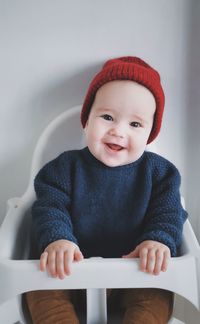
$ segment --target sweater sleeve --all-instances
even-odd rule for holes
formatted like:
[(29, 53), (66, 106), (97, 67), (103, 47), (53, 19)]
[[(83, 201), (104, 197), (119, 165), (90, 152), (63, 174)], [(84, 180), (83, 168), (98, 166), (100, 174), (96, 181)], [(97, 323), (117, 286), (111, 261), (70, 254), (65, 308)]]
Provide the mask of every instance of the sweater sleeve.
[(160, 242), (168, 246), (171, 252), (171, 256), (177, 256), (177, 250), (181, 243), (182, 235), (183, 225), (187, 217), (187, 212), (183, 208), (181, 204), (180, 187), (180, 183), (181, 179), (178, 171), (174, 165), (167, 161), (168, 163), (162, 161), (158, 168), (155, 168), (153, 176), (153, 184), (151, 197), (144, 223), (144, 229), (142, 235), (139, 239), (137, 243), (138, 244), (146, 240), (152, 240)]
[(35, 179), (34, 184), (37, 199), (32, 207), (32, 218), (34, 235), (40, 252), (41, 253), (50, 243), (60, 239), (66, 239), (72, 241), (77, 244), (77, 240), (73, 234), (73, 227), (70, 215), (71, 192), (70, 175), (70, 168), (66, 154), (67, 153), (62, 153), (59, 157), (45, 165), (39, 172)]

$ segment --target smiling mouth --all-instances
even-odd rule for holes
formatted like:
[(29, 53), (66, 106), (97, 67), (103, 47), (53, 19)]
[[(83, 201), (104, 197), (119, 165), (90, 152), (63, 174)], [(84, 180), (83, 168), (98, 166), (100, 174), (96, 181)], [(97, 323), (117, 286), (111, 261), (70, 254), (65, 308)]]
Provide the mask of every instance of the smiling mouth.
[(113, 151), (120, 151), (124, 149), (125, 148), (117, 144), (107, 143), (106, 142), (107, 147)]

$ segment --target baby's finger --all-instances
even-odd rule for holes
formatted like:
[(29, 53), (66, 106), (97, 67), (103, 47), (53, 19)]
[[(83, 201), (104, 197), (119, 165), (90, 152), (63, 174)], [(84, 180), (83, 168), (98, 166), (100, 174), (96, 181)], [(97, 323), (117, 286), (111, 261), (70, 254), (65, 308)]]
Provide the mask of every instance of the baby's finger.
[(164, 256), (162, 265), (161, 270), (164, 272), (167, 270), (170, 258), (170, 250), (168, 250), (164, 252)]
[(70, 250), (67, 250), (64, 254), (64, 270), (66, 275), (70, 275), (71, 273), (71, 264), (74, 258), (74, 250), (68, 249)]
[(148, 249), (146, 248), (142, 248), (140, 251), (139, 255), (140, 259), (140, 267), (141, 271), (146, 271), (147, 263), (147, 259)]
[(149, 251), (147, 257), (147, 263), (146, 268), (147, 272), (152, 273), (153, 273), (155, 266), (155, 260), (156, 258), (155, 253), (155, 249), (154, 251), (153, 249)]
[(154, 270), (154, 274), (157, 275), (160, 273), (162, 267), (164, 256), (163, 252), (159, 250), (156, 252), (156, 257)]
[(41, 254), (40, 259), (40, 271), (45, 271), (46, 269), (47, 261), (48, 257), (48, 253), (49, 252), (45, 251)]
[(57, 276), (56, 269), (56, 252), (54, 251), (52, 251), (48, 253), (48, 258), (47, 265), (48, 271), (51, 276), (55, 277)]
[(56, 255), (56, 272), (57, 274), (60, 279), (64, 279), (65, 278), (64, 265), (64, 252), (61, 250), (57, 252)]

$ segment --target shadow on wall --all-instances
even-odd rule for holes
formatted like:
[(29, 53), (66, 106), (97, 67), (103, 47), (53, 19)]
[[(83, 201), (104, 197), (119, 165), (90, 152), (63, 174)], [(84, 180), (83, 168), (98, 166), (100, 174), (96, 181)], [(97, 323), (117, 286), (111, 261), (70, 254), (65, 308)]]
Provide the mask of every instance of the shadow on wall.
[(29, 174), (33, 152), (37, 141), (43, 130), (57, 115), (73, 106), (80, 104), (84, 99), (89, 83), (94, 75), (100, 69), (102, 62), (100, 64), (92, 66), (86, 67), (77, 73), (66, 75), (66, 77), (62, 79), (57, 78), (49, 80), (44, 86), (40, 88), (38, 92), (34, 93), (32, 97), (27, 98), (25, 102), (22, 97), (22, 102), (17, 103), (18, 108), (14, 109), (12, 117), (14, 122), (14, 126), (12, 130), (12, 135), (14, 143), (12, 152), (10, 157), (1, 162), (0, 169), (1, 186), (0, 205), (1, 214), (0, 215), (0, 224), (4, 217), (6, 210), (6, 203), (9, 198), (16, 197), (20, 197), (25, 191), (28, 184)]
[[(66, 76), (64, 79), (54, 80), (44, 88), (32, 98), (31, 103), (32, 109), (30, 110), (31, 114), (31, 125), (38, 125), (38, 120), (42, 119), (41, 127), (43, 128), (53, 119), (62, 112), (71, 107), (81, 103), (84, 98), (90, 81), (95, 73), (99, 70), (99, 66), (92, 66), (94, 67), (89, 67), (73, 75)], [(35, 130), (32, 135), (35, 136)], [(39, 134), (36, 134), (38, 138)]]
[(187, 190), (186, 194), (187, 208), (189, 212), (190, 218), (197, 236), (200, 242), (200, 228), (199, 209), (200, 193), (199, 189), (200, 181), (200, 173), (199, 169), (200, 161), (200, 95), (200, 35), (200, 27), (200, 1), (194, 1), (191, 6), (190, 23), (190, 31), (187, 56), (188, 60), (187, 72), (188, 78), (187, 88), (188, 96), (188, 104), (186, 120), (187, 141), (186, 168), (186, 176)]

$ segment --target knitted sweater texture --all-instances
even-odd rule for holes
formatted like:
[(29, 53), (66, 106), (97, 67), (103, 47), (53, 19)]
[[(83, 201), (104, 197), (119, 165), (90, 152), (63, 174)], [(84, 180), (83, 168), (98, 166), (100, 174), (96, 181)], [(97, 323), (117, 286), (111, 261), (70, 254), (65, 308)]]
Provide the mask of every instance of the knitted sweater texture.
[(135, 162), (120, 167), (108, 167), (96, 159), (87, 148), (65, 152), (44, 166), (35, 178), (35, 189), (37, 197), (32, 209), (33, 225), (34, 234), (40, 254), (54, 240), (65, 239), (72, 241), (79, 245), (84, 257), (100, 256), (105, 257), (119, 257), (130, 252), (141, 242), (145, 240), (155, 240), (165, 244), (170, 248), (172, 256), (176, 256), (178, 248), (181, 242), (183, 224), (187, 217), (186, 211), (182, 208), (179, 191), (180, 183), (180, 175), (173, 163), (154, 153), (146, 152)]

